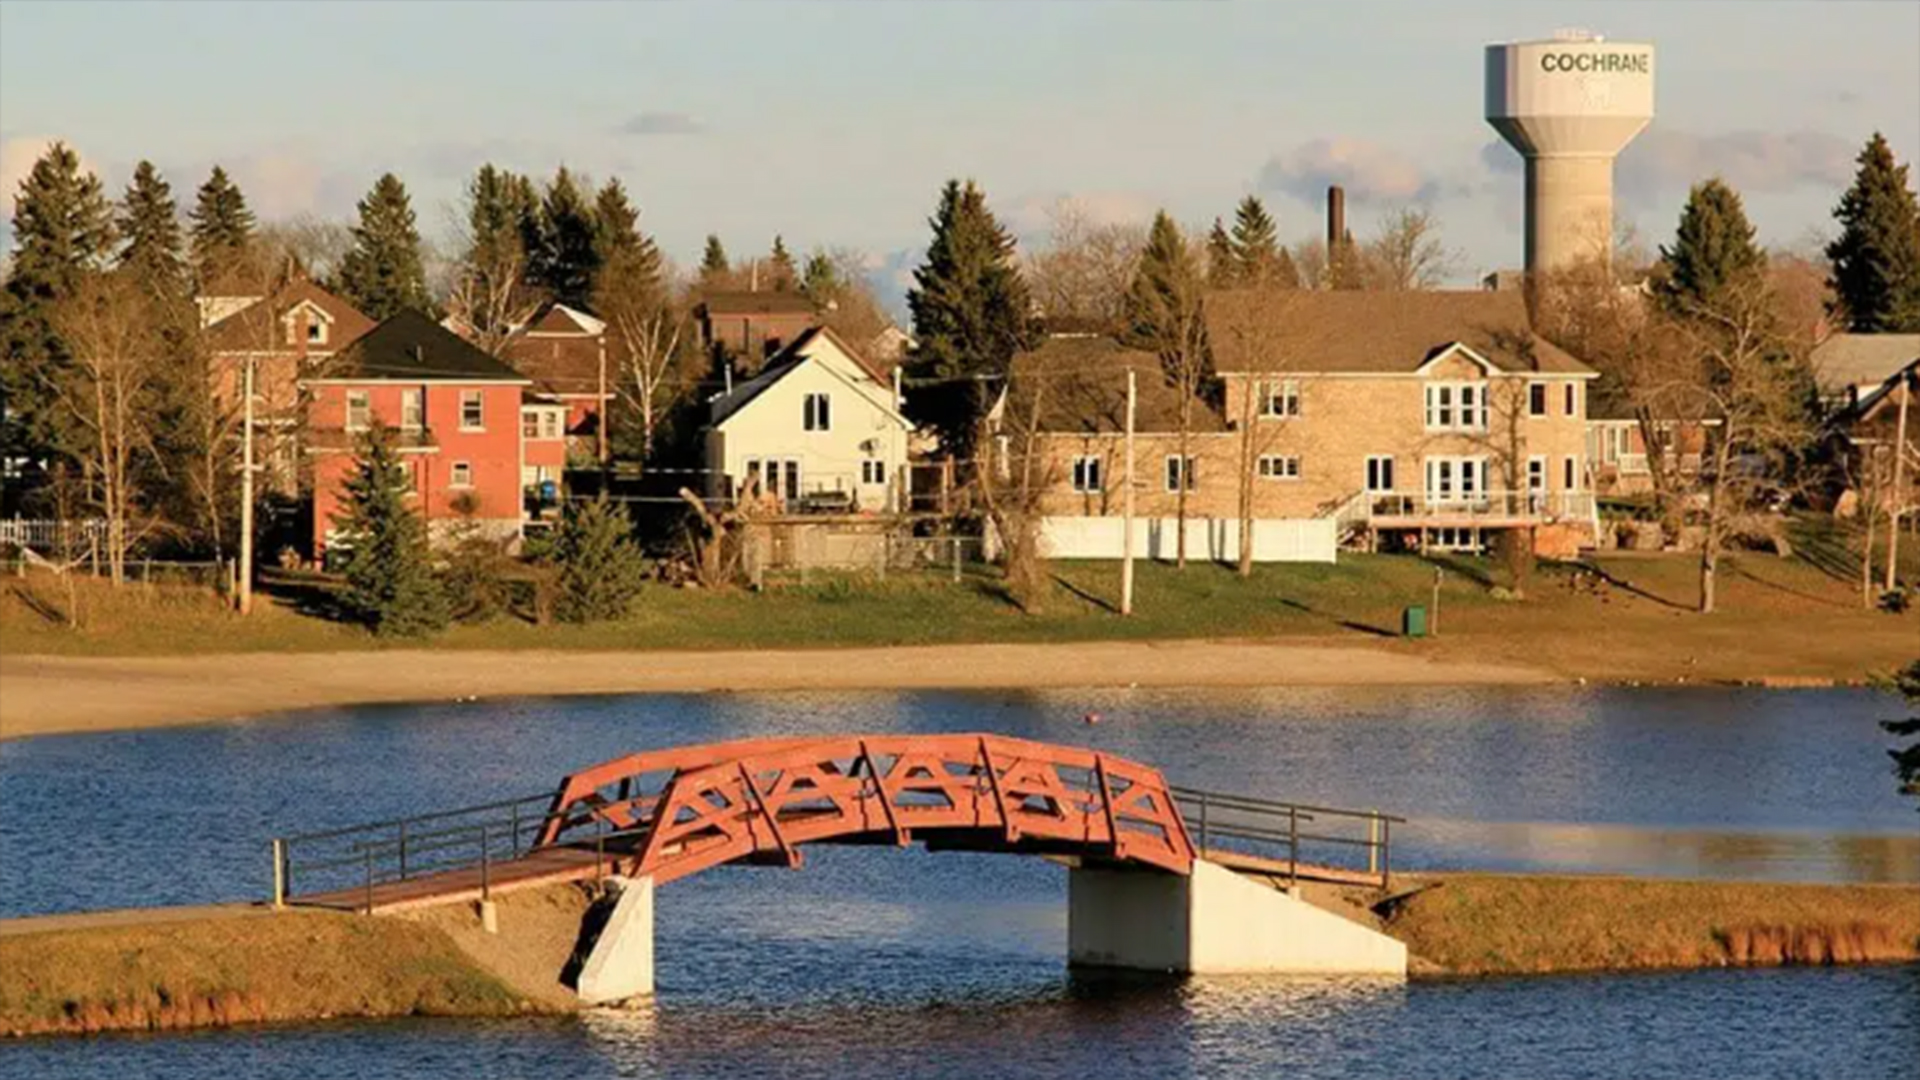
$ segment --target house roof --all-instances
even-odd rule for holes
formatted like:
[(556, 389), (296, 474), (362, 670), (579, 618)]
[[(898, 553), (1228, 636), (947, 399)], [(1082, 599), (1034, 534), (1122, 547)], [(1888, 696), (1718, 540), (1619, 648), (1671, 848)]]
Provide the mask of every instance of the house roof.
[(1810, 357), (1820, 391), (1830, 395), (1840, 395), (1855, 387), (1876, 387), (1888, 381), (1899, 371), (1920, 358), (1920, 334), (1880, 334), (1836, 333), (1813, 349)]
[(1324, 374), (1411, 374), (1452, 345), (1461, 344), (1503, 373), (1592, 375), (1595, 371), (1532, 330), (1523, 292), (1475, 290), (1389, 292), (1293, 290), (1278, 293), (1232, 290), (1208, 294), (1205, 319), (1217, 371), (1230, 372), (1282, 368)]
[(406, 309), (390, 317), (333, 357), (318, 377), (329, 380), (362, 380), (530, 382), (526, 377), (416, 310)]
[(772, 357), (758, 374), (715, 402), (711, 422), (717, 425), (747, 405), (809, 359), (815, 341), (828, 340), (874, 383), (891, 393), (890, 377), (828, 327), (815, 325), (804, 330)]
[[(214, 352), (337, 352), (374, 328), (375, 323), (345, 300), (304, 278), (294, 278), (263, 301), (257, 301), (213, 323), (208, 330), (209, 349)], [(303, 343), (288, 344), (278, 321), (302, 304), (311, 304), (331, 319), (326, 345), (316, 348)]]
[(810, 316), (814, 314), (814, 304), (803, 294), (791, 291), (718, 291), (705, 294), (699, 302), (709, 315), (782, 314), (804, 314)]
[[(1017, 355), (1013, 362), (1013, 400), (1006, 405), (1016, 418), (1036, 390), (1041, 394), (1039, 430), (1051, 433), (1113, 433), (1125, 430), (1126, 370), (1136, 370), (1136, 432), (1178, 432), (1181, 395), (1164, 377), (1162, 365), (1154, 354), (1125, 346), (1106, 336), (1076, 333), (1050, 336), (1035, 348)], [(1217, 432), (1227, 430), (1222, 416), (1204, 399), (1195, 399), (1190, 417), (1193, 432)]]
[[(599, 395), (602, 353), (607, 324), (592, 316), (556, 302), (546, 305), (509, 337), (502, 347), (502, 359), (549, 393), (576, 395)], [(615, 377), (609, 368), (608, 379)]]

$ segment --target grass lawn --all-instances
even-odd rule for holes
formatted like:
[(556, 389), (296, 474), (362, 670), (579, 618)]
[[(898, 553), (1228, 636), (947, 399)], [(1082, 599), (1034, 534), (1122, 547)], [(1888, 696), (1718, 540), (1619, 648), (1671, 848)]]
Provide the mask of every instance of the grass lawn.
[(1342, 555), (1338, 565), (1262, 565), (1244, 582), (1228, 567), (1197, 563), (1184, 570), (1143, 561), (1138, 568), (1134, 618), (1117, 616), (1118, 563), (1055, 563), (1055, 588), (1039, 613), (1022, 613), (1006, 600), (991, 569), (976, 569), (956, 584), (945, 575), (823, 575), (775, 580), (761, 593), (647, 587), (627, 620), (585, 627), (536, 625), (514, 616), (452, 629), (427, 641), (381, 641), (356, 628), (303, 613), (299, 595), (269, 593), (248, 620), (232, 615), (205, 591), (134, 585), (118, 592), (88, 580), (76, 592), (81, 628), (66, 626), (67, 594), (57, 580), (40, 575), (0, 585), (0, 651), (16, 654), (120, 655), (419, 647), (470, 649), (683, 649), (1209, 638), (1319, 638), (1423, 650), (1438, 657), (1532, 663), (1576, 676), (1725, 679), (1793, 672), (1816, 677), (1860, 678), (1920, 655), (1920, 614), (1893, 616), (1861, 610), (1856, 586), (1806, 561), (1753, 553), (1730, 559), (1721, 581), (1721, 613), (1696, 616), (1697, 564), (1687, 555), (1599, 555), (1586, 564), (1542, 564), (1523, 602), (1500, 598), (1489, 588), (1501, 573), (1484, 559), (1444, 559), (1437, 636), (1421, 643), (1397, 638), (1404, 606), (1431, 603), (1436, 564), (1413, 556)]

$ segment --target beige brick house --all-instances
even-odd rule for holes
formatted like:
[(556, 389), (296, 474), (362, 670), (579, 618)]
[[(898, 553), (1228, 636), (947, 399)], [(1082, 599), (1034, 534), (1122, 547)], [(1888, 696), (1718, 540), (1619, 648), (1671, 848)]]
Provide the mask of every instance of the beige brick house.
[(1179, 484), (1188, 484), (1187, 514), (1209, 546), (1235, 550), (1243, 499), (1251, 500), (1256, 558), (1289, 558), (1298, 546), (1283, 536), (1269, 546), (1261, 532), (1301, 531), (1309, 521), (1345, 538), (1449, 548), (1478, 547), (1493, 530), (1528, 526), (1542, 549), (1561, 553), (1591, 539), (1594, 515), (1586, 458), (1586, 389), (1597, 373), (1531, 331), (1521, 293), (1488, 291), (1382, 293), (1295, 291), (1218, 293), (1208, 299), (1207, 328), (1218, 381), (1193, 411), (1186, 465), (1178, 452), (1178, 396), (1167, 386), (1155, 357), (1097, 339), (1053, 339), (1021, 359), (1029, 370), (1057, 371), (1043, 427), (1052, 491), (1045, 505), (1050, 517), (1103, 518), (1121, 513), (1125, 369), (1136, 369), (1140, 394), (1135, 443), (1135, 513), (1151, 520), (1175, 515)]

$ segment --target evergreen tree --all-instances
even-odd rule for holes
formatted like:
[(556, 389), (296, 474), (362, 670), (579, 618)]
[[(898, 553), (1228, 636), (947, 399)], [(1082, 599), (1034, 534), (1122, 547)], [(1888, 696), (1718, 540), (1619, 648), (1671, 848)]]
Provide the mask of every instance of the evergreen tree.
[(718, 236), (710, 233), (706, 239), (699, 271), (701, 285), (709, 287), (713, 287), (723, 282), (730, 273), (730, 264), (724, 248)]
[(405, 501), (413, 486), (409, 471), (397, 452), (391, 431), (383, 425), (373, 425), (362, 442), (355, 471), (347, 478), (345, 514), (334, 519), (347, 548), (342, 567), (347, 587), (341, 599), (351, 616), (377, 634), (384, 636), (418, 636), (444, 628), (449, 618), (447, 598), (433, 570), (425, 524)]
[(406, 308), (424, 312), (431, 310), (415, 216), (405, 186), (392, 174), (387, 172), (358, 204), (359, 220), (352, 230), (354, 245), (342, 261), (338, 284), (345, 297), (370, 318), (379, 322)]
[(244, 273), (246, 258), (252, 246), (256, 221), (246, 204), (244, 195), (220, 166), (216, 165), (207, 181), (199, 188), (195, 206), (190, 215), (190, 258), (198, 288), (202, 292), (216, 291), (236, 284), (235, 277)]
[(71, 446), (70, 421), (58, 410), (53, 388), (63, 376), (70, 356), (53, 325), (53, 309), (73, 296), (84, 275), (103, 266), (115, 241), (110, 207), (97, 176), (82, 171), (78, 154), (63, 143), (54, 143), (35, 164), (14, 195), (12, 227), (15, 247), (0, 314), (0, 449), (0, 457), (39, 464), (52, 462)]
[(533, 259), (534, 280), (549, 292), (556, 301), (581, 310), (591, 309), (593, 287), (600, 263), (596, 242), (598, 232), (594, 210), (573, 173), (563, 166), (556, 173), (541, 203), (541, 245)]
[[(651, 297), (659, 293), (663, 284), (664, 267), (655, 241), (639, 229), (639, 212), (631, 203), (621, 182), (616, 178), (608, 181), (598, 193), (594, 210), (596, 258), (599, 264), (599, 275), (595, 285), (596, 305), (603, 294), (609, 292), (636, 293)], [(607, 311), (597, 308), (604, 316)]]
[(563, 621), (581, 624), (625, 618), (639, 592), (645, 572), (645, 563), (631, 536), (631, 527), (625, 515), (604, 498), (570, 504), (555, 539), (554, 558), (559, 568), (555, 615)]
[(1291, 258), (1278, 243), (1276, 223), (1257, 197), (1248, 194), (1236, 208), (1236, 222), (1231, 235), (1232, 258), (1238, 269), (1239, 280), (1243, 283), (1293, 288), (1299, 284)]
[(988, 209), (983, 191), (970, 180), (963, 186), (958, 180), (947, 183), (931, 225), (934, 233), (924, 264), (914, 272), (915, 284), (907, 296), (917, 342), (907, 365), (914, 378), (939, 380), (908, 396), (909, 413), (935, 430), (948, 451), (963, 459), (972, 457), (977, 425), (993, 392), (1009, 370), (1014, 355), (1031, 344), (1035, 331), (1030, 296), (1014, 262), (1014, 241)]
[(1240, 266), (1232, 238), (1220, 218), (1216, 217), (1209, 232), (1206, 246), (1207, 266), (1207, 282), (1210, 287), (1218, 289), (1230, 288), (1238, 283)]
[(1909, 166), (1897, 165), (1886, 139), (1877, 131), (1858, 157), (1859, 168), (1853, 183), (1833, 212), (1843, 232), (1826, 250), (1833, 265), (1832, 284), (1837, 300), (1836, 307), (1854, 332), (1920, 332), (1920, 213), (1913, 190), (1908, 187)]
[[(1203, 396), (1211, 390), (1212, 372), (1203, 316), (1203, 278), (1192, 248), (1165, 210), (1158, 212), (1153, 220), (1126, 303), (1130, 339), (1139, 347), (1158, 355), (1167, 384), (1174, 389), (1178, 405), (1178, 457), (1192, 460), (1191, 436)], [(1180, 523), (1176, 536), (1176, 565), (1184, 569), (1187, 555), (1185, 522), (1191, 482), (1176, 488), (1176, 515)]]
[(831, 258), (823, 251), (816, 250), (808, 258), (802, 271), (800, 290), (820, 309), (834, 299), (844, 285)]
[(546, 228), (539, 191), (531, 177), (509, 174), (507, 188), (507, 202), (513, 207), (518, 219), (522, 250), (524, 258), (523, 275), (530, 289), (541, 292), (547, 292), (546, 276), (551, 244)]
[(1693, 186), (1682, 214), (1673, 247), (1663, 247), (1655, 285), (1656, 296), (1667, 311), (1680, 316), (1716, 302), (1727, 287), (1748, 280), (1765, 269), (1765, 255), (1754, 241), (1755, 229), (1747, 219), (1739, 194), (1717, 177)]
[(793, 257), (784, 244), (783, 237), (777, 234), (774, 239), (770, 255), (771, 286), (776, 291), (789, 291), (795, 288), (798, 280), (798, 274)]
[(537, 210), (525, 179), (487, 163), (478, 170), (468, 186), (468, 245), (461, 259), (461, 278), (450, 306), (467, 322), (482, 348), (497, 352), (512, 323), (531, 309), (534, 287), (529, 281), (528, 255), (523, 228), (530, 216), (537, 222)]
[(121, 204), (118, 223), (123, 244), (119, 256), (119, 266), (132, 272), (146, 282), (170, 295), (184, 290), (185, 271), (182, 231), (170, 187), (150, 162), (142, 160), (138, 165)]

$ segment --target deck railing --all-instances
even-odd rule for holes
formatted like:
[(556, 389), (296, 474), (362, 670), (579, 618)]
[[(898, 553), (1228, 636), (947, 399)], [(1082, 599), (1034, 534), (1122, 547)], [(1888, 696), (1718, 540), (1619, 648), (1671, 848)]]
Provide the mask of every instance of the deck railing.
[(1461, 519), (1469, 521), (1505, 519), (1588, 520), (1594, 513), (1594, 493), (1582, 491), (1486, 491), (1471, 494), (1422, 492), (1370, 492), (1365, 501), (1365, 511), (1369, 520), (1377, 522), (1383, 519)]
[(1340, 871), (1384, 889), (1390, 885), (1392, 828), (1406, 819), (1372, 810), (1356, 810), (1292, 803), (1175, 786), (1171, 789), (1195, 847), (1203, 854), (1250, 856), (1272, 866), (1294, 886), (1302, 875), (1301, 866), (1309, 866), (1308, 876), (1322, 876), (1325, 869)]

